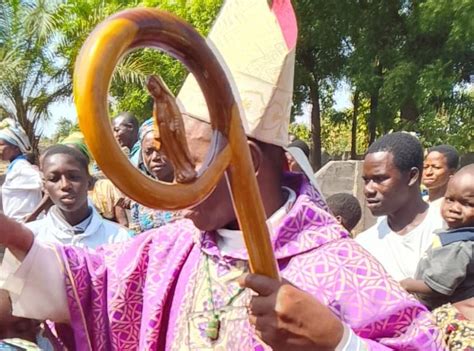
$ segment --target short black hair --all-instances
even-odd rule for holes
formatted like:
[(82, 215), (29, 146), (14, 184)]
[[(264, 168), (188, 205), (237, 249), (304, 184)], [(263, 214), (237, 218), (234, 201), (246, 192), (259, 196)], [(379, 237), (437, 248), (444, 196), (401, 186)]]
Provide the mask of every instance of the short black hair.
[(457, 169), (459, 165), (459, 155), (457, 149), (450, 145), (438, 145), (436, 146), (430, 147), (428, 150), (428, 154), (432, 152), (438, 152), (445, 156), (445, 157), (447, 161), (448, 168), (453, 169)]
[(347, 227), (346, 229), (350, 231), (355, 227), (360, 220), (362, 215), (361, 208), (360, 204), (356, 197), (348, 193), (337, 193), (327, 198), (327, 204), (334, 216), (341, 216)]
[(42, 158), (42, 163), (41, 168), (47, 158), (57, 154), (63, 154), (68, 155), (72, 157), (79, 162), (80, 166), (85, 170), (88, 175), (90, 170), (88, 169), (89, 161), (83, 153), (73, 146), (69, 146), (61, 144), (57, 144), (47, 148), (43, 153)]
[(307, 143), (302, 140), (298, 139), (296, 139), (287, 146), (289, 147), (296, 147), (302, 150), (305, 155), (309, 158), (310, 150), (310, 149)]
[(416, 137), (406, 132), (395, 132), (383, 136), (375, 141), (368, 149), (365, 155), (380, 152), (389, 152), (393, 155), (394, 163), (398, 170), (402, 172), (408, 171), (414, 167), (418, 168), (421, 175), (423, 168), (423, 164), (424, 158), (422, 145)]
[(137, 130), (137, 132), (139, 128), (139, 124), (138, 120), (133, 113), (129, 112), (121, 112), (116, 116), (112, 119), (114, 120), (120, 117), (124, 119), (127, 123), (129, 123), (133, 126), (134, 130)]

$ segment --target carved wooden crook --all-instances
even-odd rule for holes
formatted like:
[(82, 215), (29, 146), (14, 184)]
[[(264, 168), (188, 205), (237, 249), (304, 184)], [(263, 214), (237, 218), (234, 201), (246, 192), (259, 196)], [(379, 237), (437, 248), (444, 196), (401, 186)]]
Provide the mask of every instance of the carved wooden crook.
[[(250, 268), (252, 272), (278, 278), (278, 271), (266, 222), (265, 214), (238, 108), (229, 83), (220, 63), (201, 35), (187, 23), (171, 14), (153, 9), (140, 8), (121, 12), (107, 19), (95, 29), (83, 46), (77, 60), (74, 75), (74, 95), (80, 126), (90, 150), (103, 171), (127, 196), (149, 207), (173, 210), (189, 207), (197, 204), (209, 194), (227, 171), (234, 206), (249, 254)], [(169, 116), (157, 114), (160, 125), (164, 122), (172, 149), (166, 151), (171, 154), (179, 152), (174, 161), (181, 165), (180, 183), (170, 184), (153, 180), (132, 166), (115, 141), (109, 121), (107, 101), (108, 89), (115, 66), (122, 56), (131, 49), (147, 46), (164, 50), (185, 64), (196, 78), (204, 94), (211, 119), (213, 137), (208, 157), (211, 161), (198, 178), (189, 171), (187, 147), (182, 141), (179, 129), (172, 129), (183, 121), (169, 123), (166, 119), (177, 117), (175, 111)], [(167, 97), (153, 78), (149, 85), (155, 100), (155, 109), (159, 110), (161, 101)]]

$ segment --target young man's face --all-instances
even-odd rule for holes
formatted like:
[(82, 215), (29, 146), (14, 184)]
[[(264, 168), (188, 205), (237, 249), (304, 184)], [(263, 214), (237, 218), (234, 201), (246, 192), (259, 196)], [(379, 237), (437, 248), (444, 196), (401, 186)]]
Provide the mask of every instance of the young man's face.
[(443, 204), (441, 210), (442, 215), (449, 228), (474, 227), (474, 175), (464, 174), (455, 176), (449, 181)]
[(144, 137), (141, 144), (142, 150), (142, 155), (143, 161), (148, 171), (156, 178), (160, 180), (170, 182), (173, 180), (174, 174), (173, 166), (172, 165), (162, 151), (157, 148), (153, 132), (148, 132)]
[(449, 169), (446, 158), (443, 154), (436, 151), (428, 153), (424, 161), (422, 183), (429, 189), (436, 189), (445, 186), (448, 182), (453, 173), (453, 170)]
[(42, 168), (44, 180), (44, 188), (49, 195), (54, 204), (58, 206), (62, 211), (73, 212), (79, 209), (83, 206), (87, 206), (87, 199), (88, 189), (92, 179), (84, 168), (73, 156), (66, 154), (55, 154), (44, 158)]
[(363, 168), (364, 192), (368, 207), (374, 216), (388, 215), (397, 211), (410, 200), (409, 184), (410, 180), (409, 172), (401, 172), (396, 166), (394, 162), (392, 153), (388, 152), (375, 152), (367, 155), (364, 160)]

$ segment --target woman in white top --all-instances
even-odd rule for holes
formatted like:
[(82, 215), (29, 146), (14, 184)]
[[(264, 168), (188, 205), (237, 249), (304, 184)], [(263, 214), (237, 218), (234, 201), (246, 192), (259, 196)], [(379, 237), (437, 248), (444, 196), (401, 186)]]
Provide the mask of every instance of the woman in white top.
[(24, 221), (26, 217), (34, 210), (41, 200), (42, 196), (41, 186), (42, 184), (39, 170), (27, 160), (25, 154), (31, 151), (31, 146), (25, 132), (14, 120), (7, 118), (0, 123), (0, 156), (2, 160), (10, 162), (6, 172), (5, 180), (2, 186), (2, 205), (4, 214), (18, 221)]

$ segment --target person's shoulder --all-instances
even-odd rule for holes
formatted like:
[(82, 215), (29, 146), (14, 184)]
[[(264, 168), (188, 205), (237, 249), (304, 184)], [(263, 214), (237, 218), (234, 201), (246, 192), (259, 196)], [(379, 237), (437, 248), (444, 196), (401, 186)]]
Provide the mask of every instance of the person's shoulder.
[(20, 181), (27, 183), (33, 182), (32, 181), (36, 183), (41, 184), (41, 174), (37, 166), (33, 165), (26, 160), (18, 160), (14, 165), (9, 173), (10, 178), (15, 178), (16, 183)]
[(13, 170), (17, 170), (19, 173), (26, 174), (30, 174), (39, 175), (40, 173), (39, 168), (35, 165), (32, 164), (26, 160), (20, 160), (14, 163), (16, 164), (13, 166)]
[(62, 243), (61, 240), (56, 237), (57, 230), (54, 226), (50, 221), (47, 216), (43, 218), (35, 221), (33, 221), (25, 224), (26, 227), (32, 231), (35, 238), (35, 240), (45, 243), (45, 242), (50, 243)]
[(365, 243), (372, 242), (377, 239), (381, 239), (381, 234), (385, 235), (387, 231), (388, 227), (387, 221), (385, 216), (383, 217), (379, 217), (374, 225), (370, 227), (356, 236), (355, 240), (361, 244)]
[(117, 223), (109, 220), (102, 217), (100, 217), (101, 223), (104, 228), (105, 228), (105, 232), (111, 234), (115, 235), (119, 234), (123, 234), (124, 232), (128, 232), (128, 229)]
[(41, 231), (41, 229), (47, 228), (49, 222), (47, 217), (44, 217), (44, 218), (36, 220), (31, 222), (25, 223), (25, 226), (32, 231), (35, 236)]
[(429, 227), (434, 228), (434, 230), (443, 229), (447, 226), (446, 225), (443, 218), (441, 214), (441, 208), (439, 204), (440, 203), (438, 203), (434, 205), (430, 204), (427, 210), (428, 211), (423, 223), (424, 224)]

